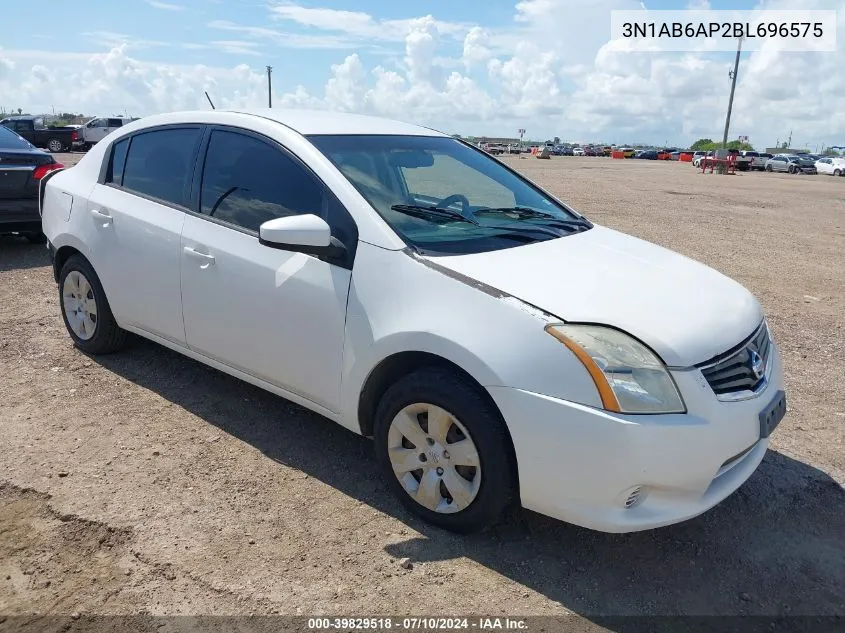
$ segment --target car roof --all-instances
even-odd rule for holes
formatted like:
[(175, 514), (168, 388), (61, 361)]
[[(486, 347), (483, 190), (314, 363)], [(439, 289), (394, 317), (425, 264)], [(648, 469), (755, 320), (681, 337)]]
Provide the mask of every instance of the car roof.
[(360, 134), (385, 135), (448, 136), (440, 132), (420, 126), (384, 118), (357, 114), (317, 110), (281, 109), (254, 109), (232, 110), (232, 112), (260, 117), (278, 122), (304, 135), (345, 135)]

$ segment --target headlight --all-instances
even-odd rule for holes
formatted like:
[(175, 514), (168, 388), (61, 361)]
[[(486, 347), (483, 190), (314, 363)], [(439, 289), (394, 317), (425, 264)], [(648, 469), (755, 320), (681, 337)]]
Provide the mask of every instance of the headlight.
[(607, 327), (588, 325), (549, 324), (545, 330), (569, 348), (586, 368), (595, 383), (605, 409), (625, 413), (685, 413), (685, 406), (672, 377), (661, 360), (641, 343), (620, 331)]

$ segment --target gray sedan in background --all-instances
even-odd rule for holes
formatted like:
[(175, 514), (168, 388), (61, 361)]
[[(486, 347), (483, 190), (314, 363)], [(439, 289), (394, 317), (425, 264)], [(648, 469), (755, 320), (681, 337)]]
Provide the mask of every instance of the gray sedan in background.
[(767, 160), (765, 167), (766, 172), (779, 172), (796, 173), (813, 174), (817, 173), (814, 162), (801, 156), (793, 155), (777, 155)]

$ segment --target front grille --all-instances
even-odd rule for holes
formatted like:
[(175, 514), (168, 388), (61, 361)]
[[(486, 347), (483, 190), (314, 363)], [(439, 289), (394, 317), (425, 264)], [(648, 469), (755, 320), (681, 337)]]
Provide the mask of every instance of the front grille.
[(750, 337), (737, 348), (731, 350), (700, 367), (701, 372), (716, 395), (734, 394), (747, 391), (754, 392), (766, 381), (765, 370), (768, 365), (770, 350), (770, 341), (768, 329), (764, 322)]

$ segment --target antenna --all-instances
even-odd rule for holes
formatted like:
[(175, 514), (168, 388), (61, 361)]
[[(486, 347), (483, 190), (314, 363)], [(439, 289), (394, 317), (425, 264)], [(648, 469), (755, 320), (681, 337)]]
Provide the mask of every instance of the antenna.
[(210, 105), (213, 110), (215, 109), (215, 107), (207, 91), (205, 91), (205, 95)]
[(268, 107), (272, 109), (272, 81), (271, 77), (273, 68), (269, 64), (266, 67), (267, 74), (268, 90)]

